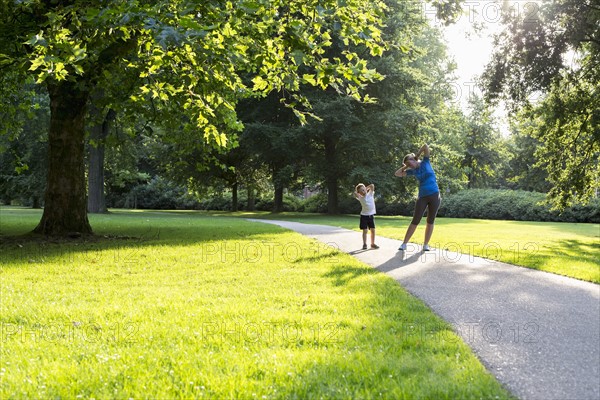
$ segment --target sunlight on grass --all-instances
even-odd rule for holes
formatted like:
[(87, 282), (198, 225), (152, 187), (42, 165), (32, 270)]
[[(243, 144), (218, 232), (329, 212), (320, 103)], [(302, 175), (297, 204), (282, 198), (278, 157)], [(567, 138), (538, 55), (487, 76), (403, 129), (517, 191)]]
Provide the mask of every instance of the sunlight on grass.
[[(511, 398), (445, 322), (435, 316), (425, 305), (408, 294), (390, 278), (348, 256), (315, 241), (274, 226), (227, 217), (207, 217), (201, 213), (117, 213), (89, 216), (99, 240), (87, 241), (2, 240), (0, 302), (2, 333), (0, 398), (301, 398)], [(0, 209), (0, 234), (22, 234), (34, 228), (41, 213), (16, 209)]]

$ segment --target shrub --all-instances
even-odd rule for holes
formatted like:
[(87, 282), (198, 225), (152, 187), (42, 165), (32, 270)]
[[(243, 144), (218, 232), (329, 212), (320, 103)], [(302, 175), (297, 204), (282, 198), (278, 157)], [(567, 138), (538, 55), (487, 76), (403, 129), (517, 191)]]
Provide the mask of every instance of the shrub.
[(193, 209), (197, 208), (199, 204), (196, 198), (188, 193), (186, 189), (171, 182), (159, 177), (155, 177), (147, 183), (141, 184), (134, 187), (126, 196), (124, 206), (128, 208), (133, 207), (141, 209)]
[[(288, 194), (284, 194), (283, 199), (283, 211), (287, 211), (292, 212), (298, 211), (302, 206), (302, 200), (296, 196)], [(255, 207), (257, 211), (274, 211), (274, 200), (271, 196), (270, 198), (262, 198), (258, 200)]]
[(377, 207), (377, 215), (394, 215), (411, 216), (413, 215), (416, 198), (411, 196), (399, 199), (395, 201), (388, 202), (381, 200), (376, 203)]
[[(205, 210), (222, 211), (231, 211), (233, 206), (233, 200), (231, 192), (226, 192), (219, 195), (214, 195), (210, 197), (204, 199), (200, 202), (199, 209)], [(238, 192), (238, 210), (244, 210), (247, 205), (247, 196), (245, 192)]]
[(327, 204), (328, 203), (327, 194), (323, 193), (319, 193), (308, 198), (304, 200), (298, 210), (299, 211), (313, 213), (327, 213)]
[(361, 210), (361, 206), (358, 200), (352, 195), (345, 196), (345, 194), (341, 194), (338, 203), (338, 209), (340, 213), (345, 214), (359, 214)]
[(600, 201), (596, 198), (588, 205), (578, 205), (565, 210), (561, 213), (551, 208), (545, 201), (546, 197), (543, 193), (514, 190), (480, 189), (463, 190), (463, 191), (443, 197), (438, 215), (446, 217), (490, 219), (540, 221), (579, 222), (600, 222)]

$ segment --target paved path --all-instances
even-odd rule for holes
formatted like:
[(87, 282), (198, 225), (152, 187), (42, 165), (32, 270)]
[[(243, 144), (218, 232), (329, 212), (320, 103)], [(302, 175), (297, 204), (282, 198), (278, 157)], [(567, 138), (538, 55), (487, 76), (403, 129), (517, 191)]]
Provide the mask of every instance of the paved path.
[(314, 225), (283, 221), (253, 220), (260, 222), (275, 224), (327, 243), (351, 255), (396, 279), (410, 293), (424, 301), (434, 312), (454, 326), (456, 331), (475, 352), (483, 363), (513, 394), (522, 399), (559, 400), (600, 400), (600, 286), (595, 284), (462, 254), (443, 249), (423, 253), (418, 245), (409, 244), (406, 252), (397, 251), (401, 241), (380, 237), (376, 241), (381, 248), (377, 250), (362, 250), (361, 232), (328, 226)]

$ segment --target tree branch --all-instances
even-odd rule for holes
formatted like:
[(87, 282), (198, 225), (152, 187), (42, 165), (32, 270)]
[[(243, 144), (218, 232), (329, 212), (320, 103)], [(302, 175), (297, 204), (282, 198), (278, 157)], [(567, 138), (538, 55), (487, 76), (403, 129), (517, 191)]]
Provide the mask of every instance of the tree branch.
[(97, 64), (102, 65), (111, 64), (116, 59), (124, 56), (132, 50), (137, 46), (138, 40), (137, 36), (133, 36), (126, 40), (114, 42), (106, 48), (99, 53)]

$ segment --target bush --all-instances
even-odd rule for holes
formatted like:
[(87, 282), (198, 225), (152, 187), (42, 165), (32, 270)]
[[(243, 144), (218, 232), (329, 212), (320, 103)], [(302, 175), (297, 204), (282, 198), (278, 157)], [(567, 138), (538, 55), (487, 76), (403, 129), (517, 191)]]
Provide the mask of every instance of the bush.
[(147, 183), (135, 186), (125, 197), (124, 202), (122, 206), (126, 208), (153, 209), (193, 209), (198, 208), (199, 203), (195, 197), (189, 194), (185, 188), (163, 179), (159, 177), (156, 177)]
[[(346, 196), (342, 193), (338, 202), (338, 209), (340, 213), (345, 214), (359, 214), (361, 210), (361, 205), (359, 201), (352, 195)], [(377, 207), (377, 201), (376, 204)]]
[(298, 211), (312, 213), (325, 213), (328, 211), (327, 206), (328, 201), (327, 194), (323, 193), (319, 193), (310, 197), (302, 202), (301, 206), (299, 207)]
[[(302, 206), (302, 201), (297, 197), (286, 193), (283, 197), (283, 211), (287, 211), (292, 212), (298, 211)], [(274, 200), (271, 196), (271, 198), (263, 198), (258, 200), (255, 207), (257, 211), (274, 211)]]
[(444, 217), (514, 220), (576, 222), (600, 222), (600, 201), (596, 199), (586, 206), (580, 205), (570, 208), (561, 213), (554, 210), (550, 210), (551, 206), (544, 202), (546, 197), (543, 193), (514, 190), (472, 189), (463, 191), (443, 197), (438, 215)]
[(284, 195), (283, 200), (283, 205), (284, 211), (289, 211), (293, 212), (297, 211), (301, 208), (302, 204), (302, 200), (299, 198), (295, 196), (291, 195)]
[[(205, 210), (222, 211), (231, 211), (233, 207), (233, 200), (232, 193), (227, 192), (220, 195), (215, 195), (204, 199), (200, 202), (199, 209)], [(238, 210), (244, 210), (247, 206), (247, 194), (244, 192), (238, 192)]]
[(405, 197), (407, 198), (402, 198), (396, 201), (390, 202), (380, 201), (376, 203), (377, 207), (377, 215), (394, 215), (411, 216), (413, 215), (416, 199), (412, 197)]

